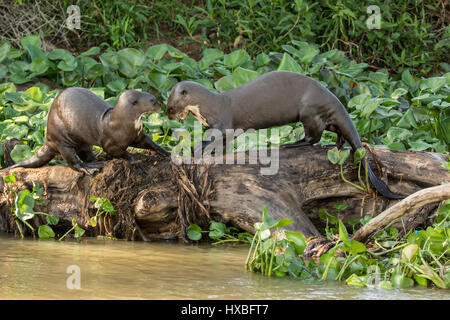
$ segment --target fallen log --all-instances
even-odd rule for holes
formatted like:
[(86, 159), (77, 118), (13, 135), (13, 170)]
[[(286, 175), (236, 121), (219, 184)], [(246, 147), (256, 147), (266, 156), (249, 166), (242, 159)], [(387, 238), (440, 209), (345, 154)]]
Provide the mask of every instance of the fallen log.
[[(89, 236), (108, 235), (118, 238), (154, 240), (183, 238), (186, 226), (193, 222), (207, 228), (209, 219), (219, 221), (252, 233), (254, 223), (260, 221), (263, 207), (269, 205), (269, 215), (277, 219), (288, 218), (295, 222), (286, 229), (304, 233), (307, 237), (318, 235), (318, 229), (324, 226), (324, 222), (318, 218), (318, 209), (324, 209), (335, 215), (334, 204), (347, 203), (349, 208), (339, 214), (344, 222), (360, 218), (364, 215), (375, 216), (397, 202), (374, 194), (366, 194), (341, 180), (338, 166), (331, 164), (326, 156), (328, 148), (307, 146), (291, 149), (280, 149), (278, 171), (275, 175), (261, 175), (262, 164), (247, 164), (254, 159), (254, 155), (245, 154), (246, 164), (235, 164), (187, 165), (175, 166), (169, 159), (150, 154), (145, 161), (139, 164), (133, 164), (124, 160), (116, 159), (105, 161), (103, 169), (93, 178), (60, 165), (32, 169), (14, 168), (16, 181), (13, 185), (14, 190), (31, 189), (34, 182), (44, 187), (43, 202), (34, 210), (50, 213), (60, 218), (60, 222), (54, 229), (56, 233), (61, 235), (71, 227), (73, 217)], [(393, 151), (386, 148), (374, 148), (378, 161), (370, 160), (370, 164), (378, 176), (383, 177), (393, 192), (408, 195), (425, 188), (450, 182), (450, 174), (440, 165), (449, 159), (445, 155), (425, 152)], [(3, 177), (9, 173), (4, 171), (0, 176), (0, 231), (18, 233), (11, 211), (13, 201), (8, 187), (3, 181)], [(97, 211), (89, 200), (90, 196), (107, 197), (115, 207), (118, 214), (106, 219), (107, 229), (101, 218), (95, 228), (89, 225), (89, 220)], [(344, 177), (353, 182), (357, 182), (357, 170), (349, 159), (344, 165)], [(36, 227), (45, 222), (43, 216), (36, 216), (30, 223)], [(429, 215), (435, 207), (431, 207), (420, 215)], [(27, 235), (32, 235), (31, 231), (25, 228)], [(381, 174), (377, 169), (380, 163)]]

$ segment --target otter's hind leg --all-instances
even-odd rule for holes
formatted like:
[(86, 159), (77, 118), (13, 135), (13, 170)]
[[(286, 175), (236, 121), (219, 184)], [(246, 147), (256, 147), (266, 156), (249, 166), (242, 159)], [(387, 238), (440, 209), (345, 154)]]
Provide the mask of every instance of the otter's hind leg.
[(62, 157), (67, 163), (69, 167), (77, 171), (82, 172), (86, 174), (91, 176), (99, 170), (99, 168), (97, 167), (93, 167), (82, 163), (77, 157), (76, 151), (73, 147), (62, 146), (58, 145), (58, 150)]
[(97, 160), (92, 150), (92, 146), (88, 146), (78, 149), (76, 152), (81, 161), (82, 161), (85, 163), (93, 162)]

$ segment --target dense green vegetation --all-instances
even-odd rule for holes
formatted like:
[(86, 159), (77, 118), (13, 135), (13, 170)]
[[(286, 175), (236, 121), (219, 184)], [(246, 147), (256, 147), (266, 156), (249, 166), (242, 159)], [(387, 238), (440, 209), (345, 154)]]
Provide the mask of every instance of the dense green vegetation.
[[(56, 21), (64, 21), (68, 14), (63, 10), (73, 3), (79, 5), (81, 14), (81, 29), (62, 34), (59, 28), (53, 27), (42, 18), (42, 36), (67, 44), (78, 53), (80, 47), (84, 48), (98, 45), (118, 49), (128, 47), (141, 48), (153, 43), (165, 42), (169, 39), (205, 48), (212, 47), (229, 52), (236, 48), (245, 49), (253, 57), (262, 52), (281, 51), (283, 45), (293, 40), (304, 41), (319, 45), (321, 50), (340, 49), (356, 61), (369, 63), (373, 68), (386, 67), (390, 73), (401, 73), (406, 68), (416, 68), (422, 75), (441, 70), (449, 71), (448, 54), (450, 43), (450, 31), (445, 13), (450, 5), (444, 0), (431, 0), (367, 1), (363, 3), (351, 0), (321, 1), (305, 0), (202, 0), (174, 1), (168, 0), (156, 1), (140, 0), (62, 1), (61, 7), (55, 6), (48, 0), (43, 0), (40, 10)], [(367, 21), (371, 15), (366, 10), (371, 5), (379, 5), (381, 17), (381, 29), (368, 30)], [(30, 10), (29, 4), (34, 0), (22, 0), (14, 11)], [(12, 34), (20, 34), (21, 29)]]
[[(262, 53), (253, 58), (244, 50), (240, 49), (227, 54), (217, 49), (205, 49), (200, 60), (196, 61), (172, 46), (164, 44), (149, 47), (146, 51), (130, 48), (101, 51), (98, 47), (94, 47), (76, 56), (61, 48), (45, 53), (40, 47), (40, 39), (36, 35), (21, 39), (22, 49), (16, 49), (6, 42), (0, 44), (0, 71), (3, 81), (0, 85), (0, 142), (12, 137), (24, 141), (29, 148), (19, 145), (12, 155), (15, 161), (29, 157), (44, 142), (47, 113), (53, 99), (59, 91), (39, 83), (23, 92), (17, 92), (16, 85), (36, 80), (43, 77), (51, 81), (58, 87), (81, 86), (87, 87), (113, 105), (119, 94), (128, 87), (154, 93), (162, 101), (166, 100), (172, 86), (180, 80), (195, 80), (214, 90), (225, 91), (240, 85), (265, 72), (273, 70), (286, 70), (306, 74), (318, 80), (330, 89), (346, 106), (362, 138), (369, 143), (388, 145), (391, 149), (447, 152), (450, 139), (450, 72), (438, 77), (416, 78), (406, 69), (401, 75), (390, 77), (386, 70), (367, 71), (367, 63), (358, 63), (346, 57), (343, 52), (336, 50), (322, 52), (314, 45), (293, 40), (291, 44), (283, 45), (283, 52)], [(192, 132), (193, 118), (188, 118), (184, 124), (168, 120), (164, 109), (143, 120), (145, 128), (158, 143), (170, 150), (178, 141), (171, 141), (171, 131), (183, 127)], [(281, 143), (294, 142), (303, 136), (303, 130), (299, 123), (280, 127)], [(326, 131), (323, 143), (333, 142), (336, 136)]]
[[(424, 230), (412, 230), (404, 237), (400, 239), (398, 229), (391, 227), (382, 231), (375, 236), (374, 245), (370, 248), (360, 242), (351, 239), (345, 226), (339, 218), (326, 212), (322, 216), (327, 222), (325, 233), (328, 239), (337, 243), (317, 260), (309, 259), (303, 256), (306, 246), (306, 238), (302, 233), (283, 231), (279, 229), (292, 223), (289, 219), (275, 220), (267, 214), (268, 207), (264, 208), (262, 222), (255, 224), (256, 232), (244, 268), (269, 276), (275, 275), (281, 277), (288, 276), (302, 280), (343, 281), (349, 286), (391, 289), (396, 288), (407, 288), (415, 285), (426, 286), (432, 284), (440, 288), (446, 289), (450, 287), (450, 272), (449, 265), (450, 249), (448, 244), (450, 240), (450, 200), (439, 209), (439, 215), (435, 220), (433, 225)], [(370, 216), (355, 222), (354, 225), (364, 224), (370, 221)], [(338, 211), (345, 210), (345, 205), (339, 205)]]
[[(258, 0), (232, 1), (217, 0), (195, 1), (103, 1), (78, 1), (82, 14), (82, 29), (67, 33), (70, 44), (63, 49), (45, 49), (43, 44), (56, 30), (41, 28), (41, 34), (24, 37), (17, 42), (0, 41), (0, 143), (11, 138), (17, 138), (26, 144), (14, 147), (10, 157), (17, 162), (29, 158), (44, 142), (47, 115), (52, 102), (61, 89), (73, 86), (87, 87), (112, 105), (125, 89), (137, 89), (155, 94), (161, 102), (166, 102), (172, 86), (182, 80), (193, 80), (220, 92), (237, 87), (266, 72), (274, 70), (285, 70), (305, 74), (319, 81), (336, 95), (346, 107), (363, 141), (376, 145), (385, 145), (394, 150), (430, 151), (448, 153), (450, 141), (450, 68), (448, 62), (450, 42), (450, 28), (445, 26), (445, 1), (409, 0), (369, 2), (380, 6), (382, 17), (382, 29), (367, 30), (367, 8), (356, 1)], [(413, 231), (401, 239), (396, 228), (389, 228), (376, 235), (373, 248), (352, 240), (338, 215), (346, 205), (336, 205), (337, 217), (323, 210), (317, 213), (327, 223), (323, 233), (330, 240), (337, 240), (337, 244), (317, 261), (302, 258), (307, 239), (300, 233), (279, 231), (291, 222), (286, 218), (278, 221), (269, 217), (265, 207), (262, 222), (255, 225), (255, 237), (211, 220), (209, 231), (192, 224), (187, 231), (191, 240), (200, 240), (204, 234), (218, 243), (230, 243), (252, 240), (245, 268), (270, 276), (289, 276), (301, 279), (337, 280), (359, 287), (403, 288), (418, 284), (424, 286), (432, 283), (441, 289), (450, 287), (449, 259), (450, 205), (448, 201), (441, 209), (433, 225), (425, 230)], [(36, 233), (42, 238), (56, 237), (51, 227), (59, 222), (50, 214), (34, 211), (34, 205), (40, 201), (41, 188), (36, 186), (31, 190), (11, 191), (14, 199), (13, 215), (21, 233), (24, 226), (35, 231), (26, 221), (37, 215), (45, 216), (47, 224), (40, 226)], [(171, 136), (176, 130), (185, 129), (193, 135), (194, 119), (191, 115), (183, 122), (168, 120), (164, 106), (161, 111), (143, 118), (144, 128), (157, 143), (170, 151), (180, 142)], [(90, 200), (98, 210), (90, 222), (93, 228), (102, 216), (114, 215), (116, 211), (108, 199), (95, 197)], [(304, 136), (302, 124), (296, 123), (280, 127), (281, 144), (295, 142)], [(180, 45), (201, 47), (201, 55), (190, 56), (174, 46), (165, 43), (168, 37), (182, 41)], [(332, 149), (329, 153), (329, 160), (341, 166), (350, 153)], [(60, 240), (72, 232), (77, 239), (85, 233), (73, 220), (71, 229)], [(335, 142), (335, 133), (324, 132), (321, 143), (327, 144)], [(65, 17), (65, 11), (51, 6), (51, 12), (62, 22)], [(362, 172), (357, 187), (364, 189), (368, 184)], [(367, 223), (369, 217), (348, 224), (354, 227)], [(4, 178), (9, 187), (16, 181), (13, 174)], [(253, 145), (237, 145), (239, 151), (257, 147)], [(25, 8), (29, 0), (15, 2)], [(61, 8), (66, 8), (69, 2), (64, 0)]]

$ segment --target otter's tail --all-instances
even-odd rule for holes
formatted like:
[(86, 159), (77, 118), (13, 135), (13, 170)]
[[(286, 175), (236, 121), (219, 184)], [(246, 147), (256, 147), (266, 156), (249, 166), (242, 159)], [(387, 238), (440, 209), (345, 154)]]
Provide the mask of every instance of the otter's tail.
[[(372, 184), (378, 192), (382, 195), (387, 198), (394, 199), (404, 199), (406, 196), (395, 194), (390, 191), (387, 185), (374, 174), (369, 164), (368, 163), (367, 168), (369, 178)], [(362, 160), (362, 166), (365, 171), (365, 157), (367, 156), (366, 154)]]
[(49, 147), (44, 142), (44, 145), (30, 158), (21, 162), (15, 164), (9, 167), (0, 170), (0, 172), (4, 172), (4, 171), (19, 167), (30, 168), (35, 168), (40, 167), (46, 164), (52, 160), (56, 153)]
[[(338, 124), (339, 130), (342, 135), (350, 144), (354, 152), (363, 145), (362, 144), (358, 133), (344, 106), (338, 101), (340, 107), (343, 111), (341, 115), (345, 115), (339, 119)], [(387, 185), (374, 174), (368, 163), (367, 169), (369, 176), (370, 181), (378, 192), (382, 195), (387, 198), (394, 199), (401, 199), (405, 198), (405, 196), (392, 193), (389, 189)], [(364, 170), (365, 168), (365, 158), (367, 155), (366, 154), (362, 160), (361, 159)]]

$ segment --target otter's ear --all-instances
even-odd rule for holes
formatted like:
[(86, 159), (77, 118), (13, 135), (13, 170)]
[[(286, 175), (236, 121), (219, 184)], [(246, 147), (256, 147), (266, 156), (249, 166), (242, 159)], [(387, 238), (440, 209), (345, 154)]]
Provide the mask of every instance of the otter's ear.
[(187, 93), (187, 92), (184, 88), (181, 92), (182, 95), (186, 95)]
[(138, 100), (134, 100), (132, 103), (133, 106), (137, 104), (138, 102)]

